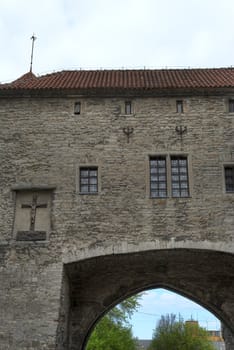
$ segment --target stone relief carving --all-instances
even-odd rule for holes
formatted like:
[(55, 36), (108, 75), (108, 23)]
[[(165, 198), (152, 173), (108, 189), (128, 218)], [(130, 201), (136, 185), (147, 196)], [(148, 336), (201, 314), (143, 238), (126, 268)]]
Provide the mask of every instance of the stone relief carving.
[(51, 208), (51, 191), (46, 191), (40, 190), (36, 191), (30, 190), (21, 190), (16, 192), (16, 205), (15, 210), (14, 233), (14, 237), (19, 241), (39, 241), (48, 239), (48, 235), (50, 230), (51, 222), (50, 214)]

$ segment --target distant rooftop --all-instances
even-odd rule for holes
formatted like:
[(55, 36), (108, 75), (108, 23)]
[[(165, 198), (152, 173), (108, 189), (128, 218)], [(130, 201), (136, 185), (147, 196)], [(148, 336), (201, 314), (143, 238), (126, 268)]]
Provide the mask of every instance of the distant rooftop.
[(31, 71), (25, 74), (13, 82), (4, 84), (0, 84), (0, 90), (68, 90), (72, 89), (85, 90), (93, 89), (97, 90), (112, 89), (128, 90), (127, 89), (135, 90), (178, 89), (215, 88), (221, 88), (234, 87), (234, 68), (222, 68), (204, 69), (166, 69), (116, 70), (66, 70), (36, 77)]

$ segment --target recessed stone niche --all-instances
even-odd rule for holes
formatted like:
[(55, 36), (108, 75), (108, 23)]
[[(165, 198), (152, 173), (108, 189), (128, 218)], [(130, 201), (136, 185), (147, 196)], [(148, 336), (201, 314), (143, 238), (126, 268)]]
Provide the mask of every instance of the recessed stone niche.
[(17, 241), (44, 241), (48, 239), (51, 226), (51, 199), (52, 191), (50, 190), (29, 189), (25, 190), (17, 190), (16, 193), (15, 211), (14, 230), (13, 229), (14, 236)]

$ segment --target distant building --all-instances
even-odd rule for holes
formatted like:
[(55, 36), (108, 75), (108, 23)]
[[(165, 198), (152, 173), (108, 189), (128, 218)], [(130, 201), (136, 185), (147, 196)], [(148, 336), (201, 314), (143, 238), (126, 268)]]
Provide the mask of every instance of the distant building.
[[(220, 330), (209, 330), (207, 331), (209, 338), (209, 340), (212, 341), (213, 345), (214, 345), (215, 349), (220, 350), (225, 350), (225, 343), (222, 337), (222, 334)], [(147, 339), (139, 339), (138, 342), (138, 349), (141, 350), (147, 350), (151, 342), (151, 340)], [(193, 324), (198, 324), (198, 322), (193, 320), (188, 320), (190, 321), (186, 321), (186, 323)]]
[(151, 342), (151, 340), (147, 339), (148, 340), (142, 339), (138, 339), (138, 349), (141, 350), (147, 350)]
[(222, 334), (220, 330), (208, 330), (209, 338), (212, 342), (215, 347), (215, 349), (220, 350), (225, 350), (225, 343), (223, 339)]

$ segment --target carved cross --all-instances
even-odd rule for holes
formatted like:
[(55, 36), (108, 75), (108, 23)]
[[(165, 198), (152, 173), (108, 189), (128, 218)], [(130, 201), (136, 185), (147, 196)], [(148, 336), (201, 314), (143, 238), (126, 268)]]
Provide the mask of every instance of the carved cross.
[(31, 209), (30, 226), (30, 231), (35, 231), (35, 224), (36, 214), (37, 208), (47, 208), (47, 203), (38, 204), (37, 202), (38, 196), (37, 194), (33, 194), (32, 203), (30, 204), (22, 204), (21, 208), (29, 208)]

